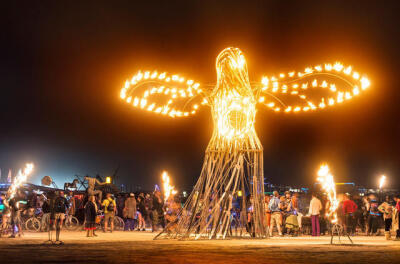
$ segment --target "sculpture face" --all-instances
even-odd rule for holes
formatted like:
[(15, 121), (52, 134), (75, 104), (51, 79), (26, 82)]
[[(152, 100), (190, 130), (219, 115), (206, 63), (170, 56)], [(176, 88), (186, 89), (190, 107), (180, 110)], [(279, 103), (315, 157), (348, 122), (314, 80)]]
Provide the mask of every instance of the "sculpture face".
[(234, 48), (226, 48), (218, 55), (216, 63), (217, 77), (217, 84), (211, 95), (211, 104), (215, 127), (218, 136), (229, 140), (244, 139), (249, 132), (254, 131), (255, 107), (256, 102), (253, 95), (249, 81), (246, 61), (240, 49)]

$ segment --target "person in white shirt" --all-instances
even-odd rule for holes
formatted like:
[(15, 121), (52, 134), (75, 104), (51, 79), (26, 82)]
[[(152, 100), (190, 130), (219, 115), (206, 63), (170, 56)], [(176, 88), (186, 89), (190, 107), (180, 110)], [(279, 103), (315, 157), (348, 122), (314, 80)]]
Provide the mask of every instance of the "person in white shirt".
[(310, 202), (309, 213), (310, 216), (311, 214), (312, 230), (312, 236), (319, 236), (320, 234), (319, 214), (322, 209), (322, 205), (321, 201), (317, 198), (315, 194), (313, 192), (312, 197), (312, 198)]

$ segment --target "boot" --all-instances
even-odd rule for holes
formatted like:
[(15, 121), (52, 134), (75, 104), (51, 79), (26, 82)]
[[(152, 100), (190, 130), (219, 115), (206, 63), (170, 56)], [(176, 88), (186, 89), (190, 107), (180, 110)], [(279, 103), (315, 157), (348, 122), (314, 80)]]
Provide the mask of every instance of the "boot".
[(391, 236), (390, 231), (385, 231), (385, 239), (387, 240), (391, 240)]

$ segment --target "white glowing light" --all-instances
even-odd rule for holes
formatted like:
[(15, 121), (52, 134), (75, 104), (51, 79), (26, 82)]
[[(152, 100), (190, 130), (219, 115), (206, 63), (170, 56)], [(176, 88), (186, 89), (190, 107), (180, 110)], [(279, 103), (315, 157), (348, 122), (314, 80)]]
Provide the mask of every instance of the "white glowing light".
[(384, 185), (386, 180), (386, 176), (384, 175), (382, 175), (379, 182), (379, 189), (383, 189), (382, 188)]

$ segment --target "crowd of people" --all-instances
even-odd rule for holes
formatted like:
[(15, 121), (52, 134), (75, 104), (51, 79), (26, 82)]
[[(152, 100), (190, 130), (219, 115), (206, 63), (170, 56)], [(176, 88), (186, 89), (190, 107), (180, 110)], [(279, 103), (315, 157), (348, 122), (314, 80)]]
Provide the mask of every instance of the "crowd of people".
[[(11, 232), (10, 238), (21, 236), (23, 228), (21, 219), (30, 217), (34, 215), (40, 215), (42, 219), (48, 223), (42, 221), (42, 225), (48, 228), (41, 231), (55, 231), (56, 235), (56, 241), (60, 241), (59, 236), (61, 230), (64, 222), (68, 217), (76, 217), (86, 231), (87, 238), (97, 236), (96, 229), (100, 228), (104, 232), (114, 232), (114, 219), (117, 217), (123, 219), (125, 231), (143, 231), (150, 230), (153, 232), (158, 231), (160, 227), (163, 228), (176, 216), (181, 208), (181, 204), (177, 197), (171, 197), (165, 200), (158, 189), (152, 193), (139, 193), (137, 196), (133, 193), (120, 193), (118, 194), (106, 193), (103, 200), (98, 192), (76, 192), (70, 191), (66, 193), (61, 190), (38, 194), (34, 192), (24, 191), (20, 188), (15, 195), (11, 198), (8, 193), (2, 193), (0, 198), (1, 229), (3, 232), (9, 225)], [(50, 216), (45, 218), (44, 215)]]
[[(144, 231), (148, 230), (154, 232), (166, 227), (168, 223), (175, 222), (179, 216), (183, 201), (177, 196), (163, 197), (160, 191), (156, 190), (152, 193), (120, 193), (114, 195), (110, 193), (101, 194), (93, 189), (86, 192), (75, 192), (51, 191), (45, 194), (30, 193), (19, 190), (11, 199), (5, 194), (0, 195), (0, 211), (2, 215), (1, 229), (6, 228), (6, 223), (10, 223), (12, 227), (11, 237), (21, 236), (21, 218), (23, 214), (49, 214), (47, 229), (50, 241), (53, 230), (56, 235), (55, 241), (60, 243), (60, 232), (67, 217), (75, 216), (86, 230), (86, 237), (95, 237), (97, 229), (107, 232), (113, 232), (116, 216), (124, 220), (124, 231)], [(286, 235), (295, 236), (306, 234), (317, 236), (330, 234), (333, 218), (327, 216), (330, 206), (330, 202), (324, 195), (317, 193), (305, 194), (286, 192), (281, 196), (277, 190), (270, 195), (265, 195), (265, 227), (271, 237), (275, 235), (282, 236)], [(391, 231), (396, 231), (396, 239), (400, 240), (399, 222), (400, 198), (386, 196), (382, 201), (375, 195), (361, 197), (357, 195), (342, 194), (338, 196), (340, 202), (336, 212), (338, 224), (343, 227), (344, 233), (348, 235), (364, 234), (372, 236), (379, 235), (383, 226), (386, 239), (391, 239)], [(243, 211), (239, 203), (232, 206), (232, 216), (237, 216), (247, 211), (247, 230), (251, 234), (252, 213), (251, 208), (251, 197), (247, 197), (247, 208)]]
[(330, 233), (332, 223), (336, 223), (343, 227), (343, 234), (350, 235), (363, 234), (371, 236), (376, 236), (380, 234), (381, 227), (384, 227), (384, 234), (387, 240), (391, 239), (391, 231), (396, 232), (396, 240), (400, 240), (399, 222), (400, 202), (400, 196), (391, 197), (386, 195), (382, 202), (376, 195), (372, 195), (361, 197), (357, 195), (352, 196), (348, 194), (339, 195), (339, 204), (337, 210), (329, 216), (330, 202), (325, 196), (312, 193), (310, 198), (304, 195), (300, 197), (298, 193), (285, 192), (285, 196), (281, 196), (275, 190), (271, 196), (265, 196), (266, 225), (269, 231), (269, 235), (273, 237), (273, 232), (275, 228), (279, 237), (285, 234), (294, 235), (309, 233), (313, 236), (318, 236)]

